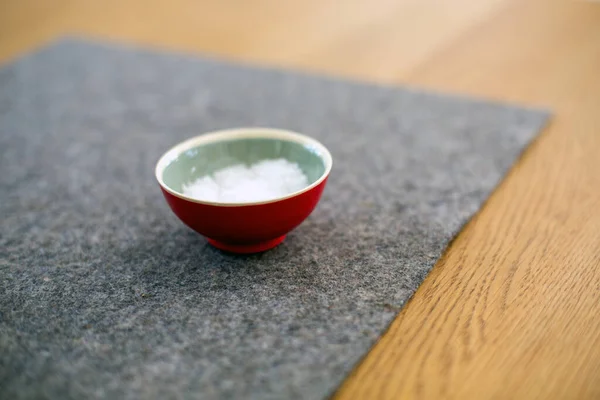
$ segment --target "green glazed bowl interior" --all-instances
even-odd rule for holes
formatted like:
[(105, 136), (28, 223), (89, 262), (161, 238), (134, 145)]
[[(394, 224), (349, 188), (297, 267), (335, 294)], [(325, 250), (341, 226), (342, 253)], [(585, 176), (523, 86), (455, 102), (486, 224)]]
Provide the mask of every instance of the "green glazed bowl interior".
[(328, 168), (326, 161), (328, 155), (323, 154), (323, 149), (308, 142), (295, 141), (284, 137), (262, 137), (258, 134), (254, 135), (229, 138), (225, 136), (220, 140), (214, 140), (192, 146), (177, 153), (176, 149), (164, 166), (161, 177), (164, 184), (172, 191), (182, 194), (183, 184), (189, 184), (201, 177), (212, 174), (217, 170), (238, 164), (250, 165), (263, 160), (283, 158), (291, 162), (297, 163), (308, 179), (310, 186), (319, 180), (326, 172)]

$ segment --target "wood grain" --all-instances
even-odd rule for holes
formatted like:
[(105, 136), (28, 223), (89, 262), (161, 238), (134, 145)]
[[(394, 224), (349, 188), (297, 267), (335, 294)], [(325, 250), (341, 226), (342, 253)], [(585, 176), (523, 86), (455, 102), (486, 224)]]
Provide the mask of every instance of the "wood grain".
[(322, 0), (284, 1), (271, 0), (75, 1), (0, 1), (0, 63), (58, 36), (75, 33), (191, 52), (206, 52), (254, 63), (291, 67), (390, 83), (406, 83), (440, 90), (550, 107), (556, 116), (540, 138), (531, 146), (481, 211), (461, 233), (380, 341), (358, 366), (334, 397), (341, 399), (505, 399), (600, 399), (600, 3), (578, 1), (470, 0), (400, 0)]

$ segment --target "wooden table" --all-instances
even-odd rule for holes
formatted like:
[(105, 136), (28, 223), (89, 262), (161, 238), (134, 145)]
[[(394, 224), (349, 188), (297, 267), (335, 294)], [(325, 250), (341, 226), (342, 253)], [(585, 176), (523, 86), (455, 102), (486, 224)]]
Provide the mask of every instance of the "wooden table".
[(254, 63), (297, 68), (388, 83), (417, 85), (438, 90), (549, 107), (556, 113), (551, 124), (523, 156), (478, 215), (465, 228), (387, 332), (339, 390), (338, 399), (412, 398), (421, 399), (600, 399), (600, 3), (580, 1), (482, 0), (264, 0), (76, 1), (0, 0), (0, 63), (65, 33), (78, 33), (191, 52), (204, 52)]

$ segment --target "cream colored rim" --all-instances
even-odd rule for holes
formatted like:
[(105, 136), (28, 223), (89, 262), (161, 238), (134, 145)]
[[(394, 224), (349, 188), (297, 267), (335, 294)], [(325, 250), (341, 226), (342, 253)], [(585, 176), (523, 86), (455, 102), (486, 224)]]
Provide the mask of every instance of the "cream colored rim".
[[(294, 197), (308, 191), (317, 186), (326, 179), (330, 172), (333, 164), (332, 157), (330, 153), (326, 147), (318, 141), (308, 136), (292, 131), (268, 128), (242, 128), (214, 131), (203, 134), (187, 140), (176, 145), (163, 154), (156, 164), (155, 171), (155, 175), (158, 182), (163, 189), (176, 197), (192, 202), (202, 204), (229, 207), (258, 205), (272, 203)], [(246, 138), (277, 139), (290, 141), (305, 145), (309, 145), (317, 149), (321, 158), (325, 164), (325, 171), (315, 182), (303, 189), (282, 197), (260, 202), (230, 203), (225, 203), (205, 201), (200, 200), (189, 197), (168, 187), (164, 182), (162, 176), (166, 167), (182, 153), (197, 146), (216, 142), (233, 140)]]

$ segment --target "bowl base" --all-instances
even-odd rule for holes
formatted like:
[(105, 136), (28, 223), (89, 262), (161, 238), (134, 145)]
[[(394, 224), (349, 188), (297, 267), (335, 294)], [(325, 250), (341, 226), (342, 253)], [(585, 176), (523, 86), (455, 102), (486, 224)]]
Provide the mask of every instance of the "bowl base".
[(285, 234), (280, 237), (266, 241), (252, 244), (245, 245), (239, 244), (229, 244), (208, 238), (207, 239), (210, 244), (215, 247), (221, 250), (233, 253), (242, 254), (247, 254), (263, 252), (271, 249), (282, 243), (286, 236)]

